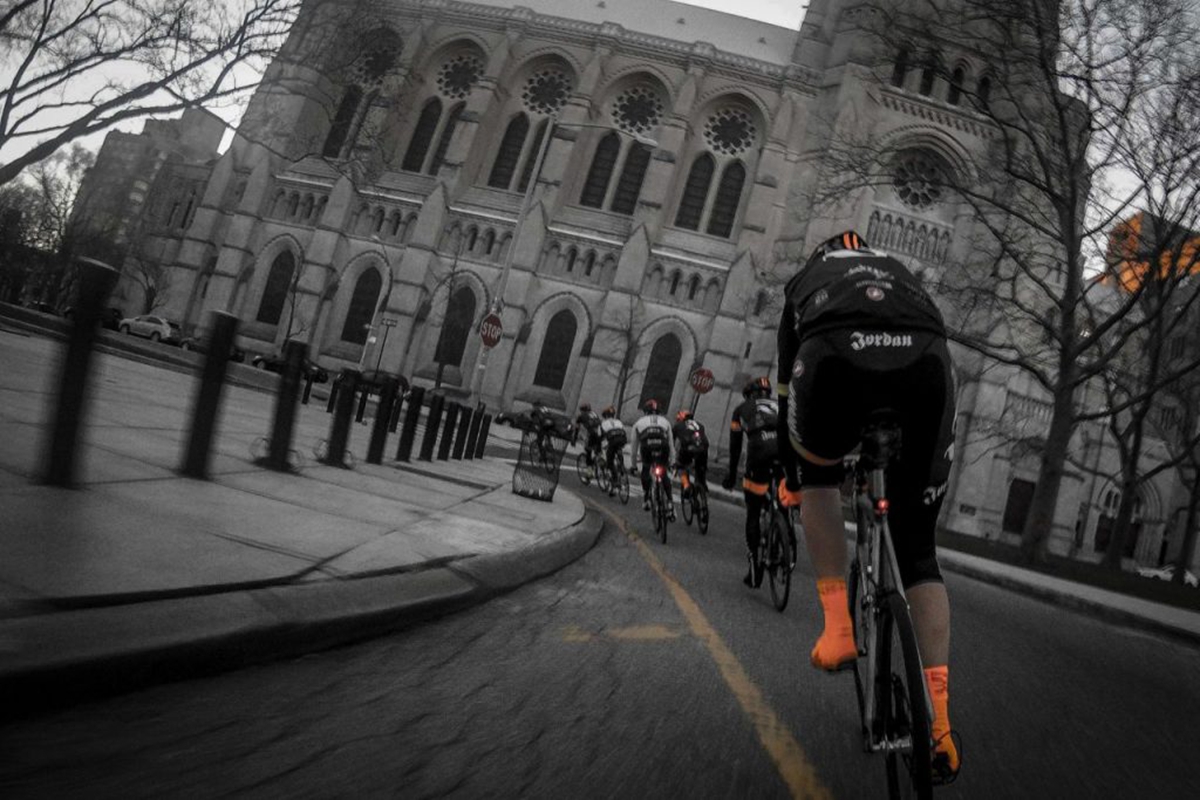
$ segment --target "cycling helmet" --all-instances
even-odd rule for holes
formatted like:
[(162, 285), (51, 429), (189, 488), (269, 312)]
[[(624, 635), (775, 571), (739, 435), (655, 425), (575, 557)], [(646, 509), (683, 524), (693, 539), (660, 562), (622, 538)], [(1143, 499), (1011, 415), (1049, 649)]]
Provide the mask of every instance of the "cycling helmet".
[(743, 397), (749, 398), (753, 395), (769, 395), (771, 390), (769, 377), (764, 376), (761, 376), (750, 379), (743, 388)]
[(659, 408), (657, 400), (652, 398), (645, 401), (642, 408), (645, 413), (650, 414), (657, 414)]
[(590, 403), (585, 402), (579, 405), (579, 410), (582, 412), (590, 412), (592, 409)]
[(823, 242), (814, 249), (807, 262), (809, 265), (833, 252), (843, 250), (859, 250), (870, 249), (868, 244), (856, 231), (850, 230), (841, 233)]
[(692, 418), (693, 415), (691, 411), (686, 409), (682, 409), (677, 413), (676, 418), (676, 422), (682, 422)]
[(615, 417), (616, 413), (616, 408), (610, 405), (603, 410), (602, 416), (606, 418), (610, 418)]

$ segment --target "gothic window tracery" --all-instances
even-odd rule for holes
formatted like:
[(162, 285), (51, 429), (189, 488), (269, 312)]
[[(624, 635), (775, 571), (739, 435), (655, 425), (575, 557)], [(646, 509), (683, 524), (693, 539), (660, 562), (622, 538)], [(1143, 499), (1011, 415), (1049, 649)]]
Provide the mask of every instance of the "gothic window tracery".
[(291, 252), (285, 250), (276, 256), (270, 268), (256, 316), (256, 321), (270, 325), (277, 325), (280, 321), (295, 269), (295, 261)]
[(561, 392), (564, 383), (577, 331), (578, 324), (574, 315), (569, 309), (563, 309), (554, 314), (547, 326), (540, 355), (533, 380), (534, 385)]
[(944, 171), (934, 158), (919, 151), (911, 151), (901, 155), (896, 163), (893, 178), (893, 187), (900, 200), (911, 207), (921, 210), (931, 207), (941, 199), (942, 191), (946, 178)]
[(359, 345), (365, 344), (368, 336), (368, 328), (372, 321), (382, 285), (382, 279), (377, 269), (369, 268), (362, 273), (357, 280), (350, 301), (340, 337), (342, 341)]
[(439, 93), (447, 99), (461, 99), (466, 97), (482, 76), (484, 67), (482, 60), (470, 54), (460, 54), (444, 63), (439, 70), (436, 82)]
[(747, 179), (755, 161), (759, 140), (759, 129), (749, 110), (735, 105), (725, 105), (709, 115), (702, 127), (702, 139), (707, 150), (696, 156), (689, 171), (676, 213), (675, 226), (729, 239), (733, 234)]

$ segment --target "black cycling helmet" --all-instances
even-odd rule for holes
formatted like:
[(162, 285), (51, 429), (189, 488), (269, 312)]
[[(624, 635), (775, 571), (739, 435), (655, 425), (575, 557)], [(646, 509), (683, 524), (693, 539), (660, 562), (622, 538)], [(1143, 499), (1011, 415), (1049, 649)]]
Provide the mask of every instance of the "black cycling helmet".
[(642, 408), (645, 413), (652, 414), (658, 414), (658, 401), (652, 398), (646, 400), (643, 404)]
[(816, 247), (806, 263), (810, 264), (832, 252), (843, 250), (857, 250), (870, 249), (868, 244), (856, 231), (848, 230), (826, 240)]
[(592, 409), (590, 403), (585, 402), (580, 404), (579, 409), (582, 412), (590, 412)]
[(610, 405), (603, 410), (602, 416), (606, 418), (610, 418), (615, 417), (616, 413), (616, 408)]
[(748, 398), (753, 395), (760, 395), (765, 396), (770, 394), (771, 388), (769, 377), (763, 376), (749, 379), (742, 389), (743, 397)]

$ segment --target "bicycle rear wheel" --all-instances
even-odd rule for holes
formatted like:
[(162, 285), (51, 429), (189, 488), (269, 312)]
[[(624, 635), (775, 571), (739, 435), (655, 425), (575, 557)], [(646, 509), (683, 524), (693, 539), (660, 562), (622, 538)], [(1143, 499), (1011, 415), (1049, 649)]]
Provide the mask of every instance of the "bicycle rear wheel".
[(770, 523), (767, 535), (767, 569), (769, 586), (775, 608), (781, 612), (785, 609), (790, 595), (791, 573), (791, 549), (784, 519), (781, 510), (776, 506), (772, 505), (770, 513)]
[(576, 465), (577, 475), (582, 484), (586, 486), (591, 483), (592, 477), (593, 467), (587, 463), (587, 451), (578, 454), (576, 458)]
[(913, 626), (907, 603), (899, 593), (889, 593), (886, 598), (881, 621), (879, 659), (877, 663), (879, 699), (878, 713), (884, 742), (890, 745), (886, 750), (886, 768), (889, 798), (932, 798), (931, 758), (932, 754), (931, 724), (925, 701), (924, 676)]
[(656, 529), (660, 536), (662, 544), (665, 544), (667, 540), (667, 512), (665, 492), (661, 483), (657, 481), (652, 490), (655, 497), (652, 508), (655, 518)]
[(680, 498), (682, 514), (685, 524), (690, 526), (695, 516), (694, 498), (698, 490), (694, 483), (690, 485), (690, 496), (685, 496), (682, 488)]

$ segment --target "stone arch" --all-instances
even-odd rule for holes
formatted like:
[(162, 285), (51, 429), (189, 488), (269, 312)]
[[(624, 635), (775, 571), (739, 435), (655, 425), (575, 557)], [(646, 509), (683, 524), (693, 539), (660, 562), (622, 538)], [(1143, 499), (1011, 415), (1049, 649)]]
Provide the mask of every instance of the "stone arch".
[(721, 282), (719, 278), (713, 277), (706, 283), (703, 307), (706, 312), (716, 312), (719, 308), (721, 296)]
[(492, 49), (484, 38), (472, 32), (459, 30), (447, 34), (440, 39), (430, 42), (418, 64), (414, 64), (413, 73), (419, 75), (431, 74), (446, 59), (466, 53), (479, 57), (486, 65)]
[(970, 155), (964, 147), (937, 127), (924, 123), (919, 123), (900, 127), (884, 135), (880, 142), (880, 151), (896, 155), (909, 150), (923, 150), (931, 152), (951, 170), (952, 179), (964, 186), (972, 185), (978, 181), (978, 175)]
[(661, 265), (656, 263), (652, 268), (648, 274), (643, 289), (643, 293), (645, 297), (657, 297), (663, 281), (664, 271)]
[(543, 271), (552, 274), (557, 272), (561, 256), (561, 246), (557, 240), (553, 240), (545, 247), (543, 255)]
[[(538, 304), (529, 318), (530, 335), (521, 356), (522, 362), (509, 386), (520, 388), (516, 399), (545, 402), (553, 407), (566, 408), (573, 404), (583, 380), (586, 359), (581, 355), (584, 344), (594, 333), (594, 321), (588, 305), (575, 292), (563, 291), (551, 295)], [(536, 384), (538, 367), (547, 346), (553, 320), (564, 312), (570, 313), (577, 324), (569, 353), (557, 352), (557, 358), (567, 357), (561, 387), (557, 389)]]
[(641, 83), (656, 84), (669, 106), (676, 100), (676, 94), (672, 89), (676, 82), (660, 67), (653, 64), (640, 63), (626, 66), (611, 74), (606, 76), (603, 84), (597, 87), (594, 97), (605, 103), (615, 94), (627, 86)]
[(756, 118), (755, 123), (760, 126), (760, 145), (765, 144), (769, 133), (769, 125), (773, 120), (770, 104), (756, 92), (730, 82), (726, 82), (711, 88), (696, 98), (694, 118), (701, 118), (715, 107), (727, 104), (740, 104), (748, 107)]
[(241, 303), (243, 311), (239, 312), (239, 317), (248, 312), (248, 322), (256, 325), (259, 309), (271, 267), (278, 255), (286, 250), (293, 258), (296, 271), (302, 272), (304, 263), (304, 250), (299, 241), (292, 234), (281, 234), (268, 241), (260, 250), (258, 255), (250, 265), (244, 270), (246, 286)]
[[(637, 339), (638, 345), (638, 353), (634, 361), (633, 375), (641, 377), (636, 396), (641, 396), (652, 348), (655, 342), (665, 334), (672, 333), (678, 338), (681, 346), (679, 365), (672, 387), (671, 400), (678, 403), (684, 399), (688, 376), (688, 367), (695, 362), (699, 349), (698, 338), (689, 325), (681, 318), (675, 315), (668, 315), (655, 320), (642, 329)], [(635, 396), (628, 387), (626, 391), (627, 399)], [(664, 413), (671, 410), (665, 408)]]

